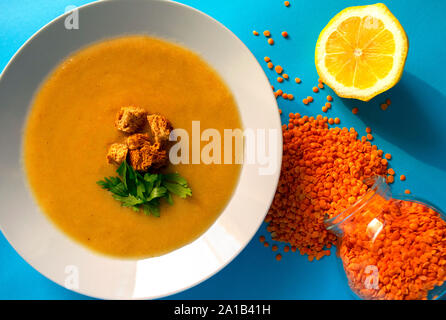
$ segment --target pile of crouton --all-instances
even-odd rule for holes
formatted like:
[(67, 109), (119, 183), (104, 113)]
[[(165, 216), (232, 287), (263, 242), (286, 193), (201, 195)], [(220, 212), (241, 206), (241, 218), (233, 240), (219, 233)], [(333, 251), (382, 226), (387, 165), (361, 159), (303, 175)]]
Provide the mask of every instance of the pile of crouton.
[(159, 114), (148, 114), (148, 112), (141, 108), (133, 106), (127, 106), (121, 108), (116, 117), (115, 124), (115, 128), (127, 135), (125, 143), (113, 143), (109, 148), (107, 156), (108, 163), (113, 164), (120, 165), (123, 161), (128, 160), (130, 165), (136, 170), (145, 172), (151, 169), (159, 169), (168, 164), (168, 156), (169, 136), (173, 128), (168, 119)]

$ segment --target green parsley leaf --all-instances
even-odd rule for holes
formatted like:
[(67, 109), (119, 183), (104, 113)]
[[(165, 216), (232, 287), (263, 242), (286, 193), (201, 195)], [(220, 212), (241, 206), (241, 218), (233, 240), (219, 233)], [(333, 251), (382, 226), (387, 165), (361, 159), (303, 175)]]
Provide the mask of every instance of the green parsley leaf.
[(154, 187), (151, 192), (147, 200), (150, 201), (153, 199), (164, 197), (167, 192), (167, 189), (164, 187)]
[(116, 171), (120, 177), (106, 177), (102, 180), (98, 181), (97, 184), (104, 189), (112, 193), (112, 197), (118, 201), (120, 201), (122, 206), (131, 208), (133, 211), (138, 212), (141, 210), (147, 215), (160, 216), (160, 200), (163, 199), (170, 205), (174, 205), (172, 193), (184, 199), (188, 196), (192, 196), (192, 191), (188, 186), (186, 179), (177, 173), (162, 174), (150, 173), (142, 174), (135, 170), (125, 161), (119, 167)]
[(163, 184), (167, 189), (170, 192), (184, 199), (185, 198), (188, 196), (192, 196), (192, 191), (189, 187), (185, 187), (179, 184), (176, 184), (168, 182), (164, 182)]
[(165, 197), (166, 201), (169, 205), (173, 205), (174, 204), (172, 196), (170, 192), (169, 192), (167, 193), (166, 193)]
[(121, 178), (122, 181), (126, 189), (127, 189), (126, 175), (127, 167), (127, 162), (125, 161), (124, 160), (116, 171)]
[(187, 187), (187, 180), (177, 173), (169, 173), (171, 174), (166, 174), (163, 176), (163, 180), (166, 181), (168, 181), (179, 184), (183, 186)]
[(124, 196), (118, 196), (120, 195), (113, 194), (112, 197), (117, 200), (121, 202), (122, 202), (121, 205), (127, 207), (131, 207), (144, 203), (144, 200), (138, 198), (132, 195)]

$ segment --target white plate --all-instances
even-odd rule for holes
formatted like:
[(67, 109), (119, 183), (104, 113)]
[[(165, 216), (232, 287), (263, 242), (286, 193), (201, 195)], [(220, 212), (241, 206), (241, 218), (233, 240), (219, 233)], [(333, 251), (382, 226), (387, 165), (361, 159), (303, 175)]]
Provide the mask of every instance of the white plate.
[[(280, 170), (282, 147), (280, 120), (276, 102), (266, 76), (252, 54), (232, 32), (210, 17), (190, 7), (169, 1), (125, 0), (121, 1), (100, 1), (79, 8), (79, 29), (67, 30), (64, 25), (68, 13), (56, 19), (44, 27), (22, 46), (7, 66), (0, 79), (0, 225), (4, 234), (10, 243), (25, 260), (45, 276), (57, 283), (80, 293), (95, 297), (115, 299), (136, 299), (161, 297), (181, 291), (199, 283), (216, 273), (232, 260), (246, 246), (261, 224), (274, 196)], [(52, 224), (36, 205), (29, 191), (22, 167), (21, 155), (22, 129), (33, 95), (41, 82), (55, 66), (71, 53), (90, 43), (124, 34), (149, 34), (176, 41), (197, 52), (218, 71), (233, 92), (240, 111), (244, 128), (279, 129), (272, 152), (279, 168), (272, 175), (259, 175), (259, 165), (243, 165), (239, 183), (233, 196), (224, 211), (213, 225), (199, 239), (188, 245), (160, 257), (136, 260), (130, 260), (106, 257), (93, 252), (69, 238)]]

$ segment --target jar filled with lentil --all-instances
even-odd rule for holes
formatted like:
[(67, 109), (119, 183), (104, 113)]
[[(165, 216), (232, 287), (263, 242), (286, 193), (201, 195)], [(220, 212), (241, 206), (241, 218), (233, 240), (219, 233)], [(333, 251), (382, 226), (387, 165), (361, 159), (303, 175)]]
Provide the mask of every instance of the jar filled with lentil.
[(438, 299), (446, 296), (446, 228), (445, 215), (438, 209), (424, 201), (408, 196), (392, 196), (384, 177), (375, 177), (366, 182), (372, 187), (358, 201), (341, 213), (336, 216), (326, 220), (327, 229), (335, 233), (338, 238), (338, 255), (341, 259), (343, 268), (352, 291), (361, 299), (400, 300)]

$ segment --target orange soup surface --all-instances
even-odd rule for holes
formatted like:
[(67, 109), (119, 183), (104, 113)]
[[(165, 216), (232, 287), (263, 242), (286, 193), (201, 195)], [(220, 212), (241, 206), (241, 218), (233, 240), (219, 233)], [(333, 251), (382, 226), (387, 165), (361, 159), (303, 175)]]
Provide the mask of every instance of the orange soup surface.
[(101, 42), (85, 48), (74, 54), (57, 66), (36, 94), (26, 126), (24, 140), (24, 164), (30, 186), (41, 208), (56, 225), (72, 238), (98, 252), (108, 255), (130, 258), (158, 256), (190, 243), (206, 231), (217, 218), (228, 202), (236, 186), (241, 165), (197, 164), (169, 165), (168, 171), (177, 172), (187, 179), (193, 193), (192, 197), (183, 200), (173, 195), (174, 205), (161, 204), (161, 217), (148, 216), (121, 206), (107, 191), (100, 188), (95, 182), (107, 176), (116, 176), (116, 167), (107, 163), (105, 159), (109, 146), (114, 142), (123, 140), (123, 134), (114, 127), (115, 115), (122, 106), (133, 105), (146, 109), (149, 113), (160, 113), (168, 118), (175, 128), (184, 128), (191, 134), (192, 120), (200, 121), (201, 129), (212, 128), (219, 130), (223, 136), (223, 129), (242, 128), (239, 112), (231, 92), (216, 72), (197, 54), (181, 46), (159, 39), (146, 36), (127, 36)]

